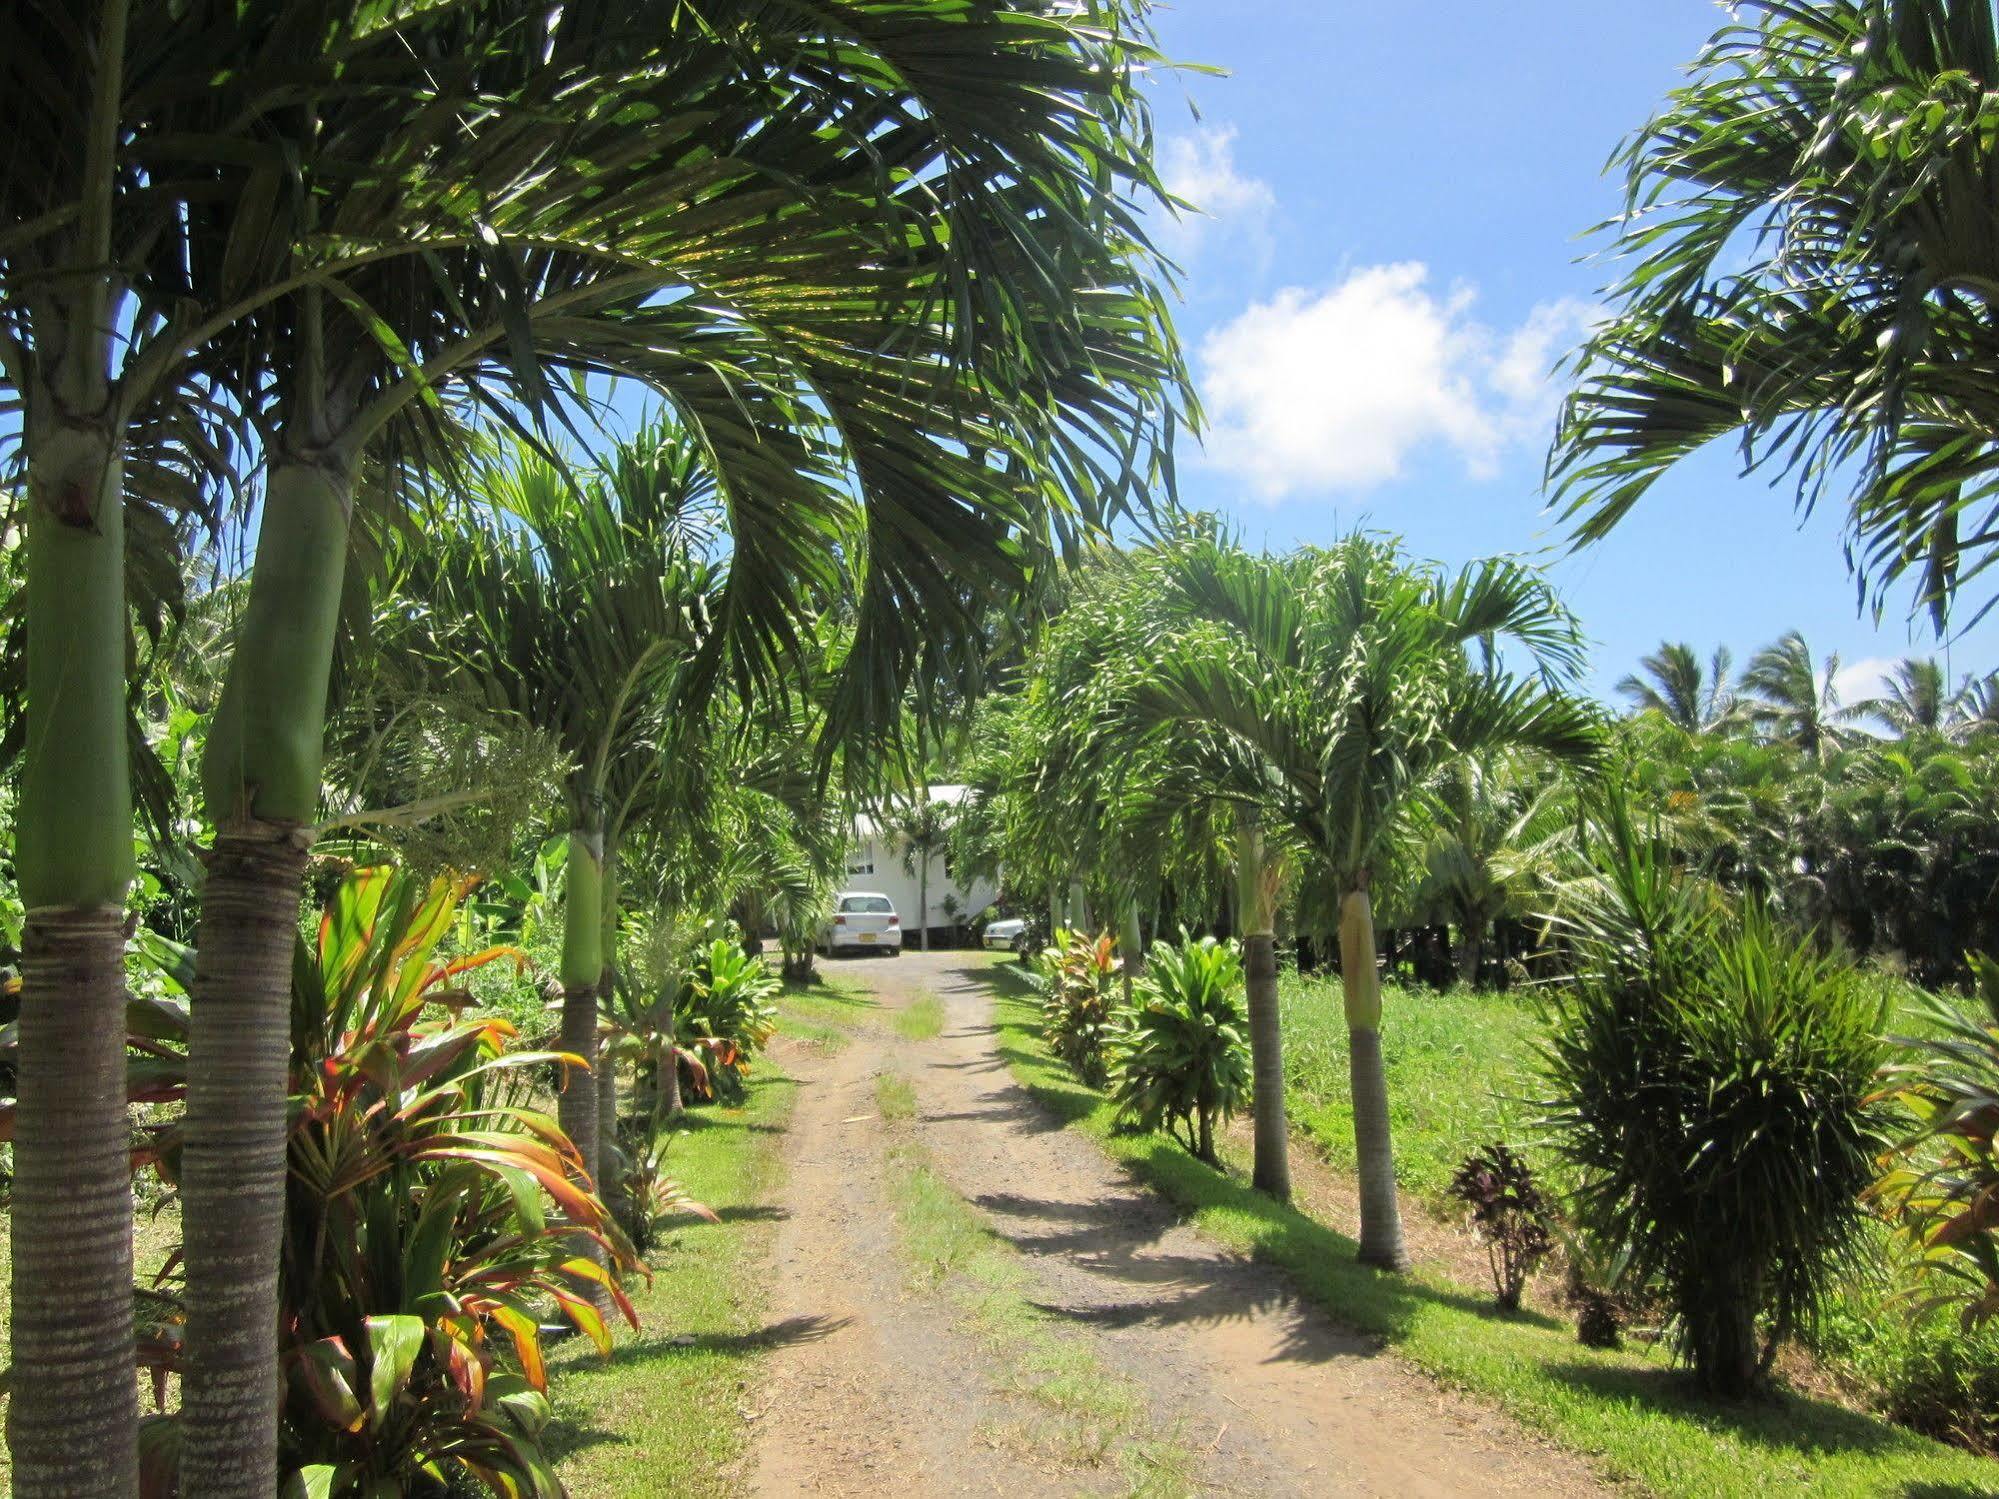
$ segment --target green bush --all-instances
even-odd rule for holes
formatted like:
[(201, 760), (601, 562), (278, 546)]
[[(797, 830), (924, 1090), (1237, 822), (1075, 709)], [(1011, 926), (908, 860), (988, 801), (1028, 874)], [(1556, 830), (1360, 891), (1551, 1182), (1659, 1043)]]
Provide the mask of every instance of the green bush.
[(1113, 985), (1122, 967), (1109, 934), (1092, 937), (1079, 932), (1057, 933), (1066, 943), (1043, 952), (1035, 970), (1043, 998), (1043, 1036), (1053, 1052), (1088, 1086), (1101, 1089), (1108, 1081), (1107, 1043), (1114, 1020)]
[(1902, 1040), (1908, 1058), (1887, 1070), (1894, 1097), (1915, 1117), (1918, 1130), (1896, 1148), (1899, 1163), (1876, 1184), (1873, 1194), (1916, 1254), (1932, 1304), (1960, 1303), (1966, 1330), (1999, 1317), (1999, 1153), (1993, 1138), (1999, 1127), (1999, 960), (1973, 958), (1979, 988), (1977, 1013), (1966, 1012), (1940, 996), (1924, 996), (1917, 1014), (1928, 1033)]
[(1761, 1382), (1782, 1339), (1811, 1331), (1839, 1274), (1855, 1268), (1864, 1239), (1860, 1193), (1872, 1180), (1886, 1118), (1869, 1096), (1884, 1053), (1882, 1002), (1850, 968), (1781, 932), (1755, 908), (1737, 915), (1680, 873), (1615, 803), (1608, 808), (1598, 878), (1581, 889), (1566, 927), (1577, 971), (1556, 994), (1545, 1052), (1550, 1143), (1572, 1175), (1571, 1210), (1586, 1233), (1628, 1252), (1627, 1276), (1659, 1288), (1673, 1313), (1675, 1346), (1709, 1393), (1739, 1397)]
[(743, 1073), (777, 1028), (775, 1002), (783, 983), (759, 957), (748, 956), (738, 942), (725, 937), (715, 939), (701, 956), (689, 980), (675, 992), (675, 1031), (683, 1050), (702, 1049), (710, 1059), (705, 1075), (712, 1091), (727, 1097), (739, 1097)]
[(1812, 1351), (1876, 1411), (1919, 1432), (1988, 1454), (1999, 1454), (1999, 1326), (1986, 1326), (1966, 1333), (1953, 1317), (1936, 1312), (1912, 1318), (1905, 1297), (1856, 1289), (1827, 1313)]
[(1184, 935), (1180, 946), (1157, 942), (1148, 955), (1146, 972), (1136, 981), (1133, 1007), (1119, 1015), (1120, 1025), (1108, 1043), (1108, 1061), (1118, 1121), (1152, 1132), (1164, 1128), (1200, 1159), (1214, 1164), (1214, 1126), (1218, 1117), (1225, 1120), (1249, 1097), (1251, 1075), (1242, 992), (1244, 975), (1238, 946), (1207, 937), (1191, 942)]

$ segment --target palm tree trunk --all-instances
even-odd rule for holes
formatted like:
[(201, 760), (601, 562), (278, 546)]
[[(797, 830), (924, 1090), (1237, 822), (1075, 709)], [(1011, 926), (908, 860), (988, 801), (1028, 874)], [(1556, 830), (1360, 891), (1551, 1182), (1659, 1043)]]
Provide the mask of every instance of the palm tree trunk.
[[(23, 1499), (129, 1499), (138, 1486), (138, 1403), (132, 1321), (131, 1200), (125, 1077), (124, 908), (134, 868), (124, 685), (129, 629), (124, 582), (122, 436), (108, 425), (115, 289), (108, 275), (87, 275), (47, 286), (38, 301), (22, 431), (28, 462), (25, 607), (27, 733), (17, 823), (16, 868), (26, 912), (18, 1040), (11, 1313), (13, 1373), (8, 1425), (15, 1491)], [(91, 97), (75, 123), (87, 133), (74, 243), (80, 265), (108, 268), (127, 16), (127, 0), (105, 0)]]
[(282, 460), (272, 470), (242, 630), (201, 765), (204, 795), (217, 831), (203, 894), (191, 1019), (183, 1183), (188, 1319), (181, 1478), (182, 1493), (265, 1499), (277, 1486), (279, 1264), (285, 1192), (291, 977), (303, 873), (319, 803), (325, 712), (346, 554), (353, 472), (341, 466)]
[(1261, 826), (1250, 813), (1238, 817), (1238, 904), (1240, 913), (1253, 1078), (1252, 1108), (1254, 1137), (1252, 1185), (1281, 1201), (1289, 1201), (1288, 1130), (1285, 1108), (1282, 1045), (1275, 950), (1273, 872), (1268, 865)]
[(919, 921), (921, 928), (921, 946), (923, 951), (928, 952), (930, 948), (929, 933), (929, 908), (927, 894), (929, 859), (928, 849), (923, 849), (919, 855), (921, 860), (919, 876)]
[(126, 1110), (123, 911), (115, 906), (45, 909), (30, 914), (25, 932), (15, 1147), (12, 1321), (14, 1377), (9, 1425), (16, 1493), (24, 1499), (76, 1495), (126, 1499), (137, 1492), (138, 1387), (133, 1363), (130, 1136)]
[(1482, 963), (1483, 951), (1483, 933), (1475, 921), (1462, 923), (1460, 941), (1457, 953), (1457, 970), (1459, 981), (1468, 987), (1475, 986)]
[(1399, 1215), (1385, 1073), (1380, 1034), (1381, 1000), (1375, 953), (1371, 900), (1365, 882), (1342, 898), (1340, 920), (1340, 950), (1346, 1014), (1350, 1038), (1350, 1070), (1356, 1156), (1361, 1202), (1360, 1262), (1395, 1271), (1405, 1270), (1409, 1264)]
[(598, 1114), (594, 1072), (597, 1050), (597, 989), (603, 965), (601, 908), (603, 883), (602, 836), (593, 828), (578, 825), (569, 832), (566, 909), (561, 973), (563, 996), (559, 1049), (580, 1058), (583, 1066), (566, 1066), (558, 1102), (558, 1119), (594, 1182), (598, 1174)]
[(1133, 1001), (1133, 992), (1136, 979), (1143, 972), (1145, 959), (1137, 898), (1135, 894), (1125, 901), (1123, 908), (1121, 943), (1124, 949), (1123, 973), (1125, 1001), (1128, 1007)]
[(1048, 895), (1050, 922), (1050, 941), (1054, 943), (1057, 939), (1055, 935), (1064, 925), (1063, 910), (1057, 884), (1050, 882)]

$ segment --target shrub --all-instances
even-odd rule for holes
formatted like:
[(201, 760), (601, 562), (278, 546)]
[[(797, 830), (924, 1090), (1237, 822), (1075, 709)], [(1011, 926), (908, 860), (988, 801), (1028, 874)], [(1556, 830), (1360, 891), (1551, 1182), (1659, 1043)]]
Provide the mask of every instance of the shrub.
[(1215, 1164), (1214, 1128), (1217, 1117), (1226, 1120), (1248, 1098), (1251, 1074), (1242, 996), (1243, 969), (1238, 946), (1208, 937), (1192, 942), (1184, 934), (1180, 946), (1157, 942), (1148, 955), (1146, 972), (1135, 982), (1134, 1005), (1120, 1016), (1121, 1026), (1109, 1042), (1109, 1060), (1118, 1119), (1152, 1132), (1164, 1128), (1201, 1160)]
[(1498, 1305), (1505, 1311), (1518, 1311), (1528, 1276), (1552, 1248), (1551, 1212), (1525, 1160), (1503, 1143), (1492, 1145), (1466, 1158), (1453, 1180), (1449, 1194), (1468, 1208), (1473, 1226), (1486, 1249)]
[(1043, 952), (1040, 969), (1043, 980), (1043, 1035), (1051, 1049), (1087, 1086), (1101, 1088), (1109, 1080), (1105, 1048), (1113, 1018), (1113, 982), (1123, 966), (1115, 953), (1115, 941), (1107, 933), (1094, 938), (1081, 933), (1067, 933), (1066, 945)]
[[(435, 956), (465, 887), (379, 868), (354, 871), (339, 885), (310, 945), (301, 940), (294, 964), (292, 1027), (293, 1108), (281, 1263), (282, 1455), (290, 1494), (403, 1494), (473, 1480), (502, 1495), (557, 1499), (562, 1489), (538, 1443), (549, 1414), (537, 1307), (550, 1303), (608, 1353), (610, 1336), (591, 1292), (601, 1290), (636, 1324), (612, 1274), (577, 1248), (578, 1235), (596, 1242), (620, 1268), (635, 1263), (557, 1123), (533, 1105), (531, 1079), (553, 1056), (507, 1049), (514, 1030), (501, 1018), (456, 1019), (462, 974), (515, 953), (499, 947), (445, 961)], [(149, 1419), (144, 1442), (150, 1474), (172, 1473), (176, 1416)], [(177, 1370), (178, 1343), (170, 1318), (140, 1348), (157, 1379)], [(169, 1130), (148, 1153), (169, 1175), (179, 1150)], [(148, 1055), (162, 1068), (185, 1054), (158, 1043)], [(157, 1006), (151, 1020), (168, 1024), (172, 1008)]]
[[(675, 1034), (679, 1039), (682, 1064), (697, 1063), (687, 1071), (696, 1093), (738, 1096), (750, 1062), (777, 1029), (775, 1002), (783, 983), (760, 958), (747, 955), (739, 943), (720, 937), (711, 943), (688, 978), (675, 992)], [(706, 1054), (706, 1066), (699, 1065), (698, 1054)]]
[(602, 1142), (612, 1152), (603, 1167), (604, 1195), (621, 1228), (636, 1251), (643, 1255), (657, 1246), (662, 1225), (678, 1217), (695, 1216), (710, 1222), (719, 1222), (713, 1211), (690, 1197), (666, 1172), (667, 1156), (676, 1131), (659, 1127), (648, 1117), (620, 1121), (616, 1140)]
[(1813, 1351), (1882, 1415), (1922, 1433), (1983, 1453), (1999, 1453), (1999, 1327), (1987, 1325), (1966, 1333), (1954, 1319), (1934, 1311), (1911, 1318), (1900, 1296), (1857, 1290), (1827, 1316)]
[(1999, 1314), (1999, 1154), (1995, 1154), (1994, 1135), (1999, 1128), (1999, 960), (1973, 959), (1983, 1013), (1969, 1016), (1945, 999), (1927, 994), (1918, 1002), (1931, 1026), (1931, 1035), (1898, 1039), (1907, 1059), (1885, 1069), (1890, 1095), (1911, 1112), (1920, 1127), (1895, 1149), (1898, 1164), (1875, 1185), (1872, 1195), (1917, 1254), (1924, 1282), (1932, 1289), (1927, 1304), (1960, 1303), (1966, 1331)]
[(1658, 1286), (1673, 1315), (1675, 1348), (1707, 1392), (1739, 1397), (1763, 1379), (1781, 1339), (1812, 1328), (1838, 1273), (1855, 1265), (1865, 1217), (1858, 1200), (1882, 1142), (1883, 1114), (1868, 1097), (1883, 1054), (1883, 1006), (1851, 970), (1778, 930), (1755, 908), (1737, 916), (1680, 874), (1612, 802), (1596, 879), (1582, 886), (1565, 927), (1577, 970), (1556, 994), (1545, 1052), (1550, 1142), (1576, 1181), (1571, 1210), (1586, 1233), (1628, 1249), (1627, 1277)]

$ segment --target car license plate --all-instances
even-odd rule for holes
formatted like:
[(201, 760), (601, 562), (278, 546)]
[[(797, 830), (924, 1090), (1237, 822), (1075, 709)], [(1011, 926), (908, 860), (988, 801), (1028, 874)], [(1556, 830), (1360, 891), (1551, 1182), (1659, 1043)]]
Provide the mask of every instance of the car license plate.
[(863, 943), (871, 943), (877, 941), (877, 934), (864, 932), (857, 934)]

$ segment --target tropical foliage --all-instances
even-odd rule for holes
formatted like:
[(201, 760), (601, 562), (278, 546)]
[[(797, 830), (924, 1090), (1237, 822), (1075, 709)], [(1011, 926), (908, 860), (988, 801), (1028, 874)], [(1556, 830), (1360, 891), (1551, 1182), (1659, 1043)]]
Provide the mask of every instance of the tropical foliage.
[(1156, 943), (1148, 955), (1143, 974), (1135, 981), (1133, 1006), (1119, 1014), (1108, 1049), (1111, 1091), (1120, 1121), (1148, 1131), (1166, 1129), (1200, 1160), (1216, 1165), (1215, 1130), (1247, 1102), (1250, 1086), (1247, 1020), (1239, 995), (1244, 973), (1237, 945), (1210, 936), (1192, 940), (1184, 935), (1180, 944)]
[(1778, 927), (1758, 907), (1730, 910), (1700, 881), (1687, 879), (1614, 794), (1605, 805), (1594, 878), (1574, 890), (1559, 929), (1573, 956), (1574, 972), (1556, 992), (1545, 1057), (1546, 1121), (1551, 1147), (1573, 1178), (1569, 1207), (1592, 1237), (1625, 1252), (1624, 1276), (1639, 1286), (1658, 1285), (1674, 1316), (1674, 1343), (1705, 1389), (1738, 1397), (1764, 1379), (1783, 1340), (1813, 1330), (1838, 1276), (1855, 1270), (1864, 1241), (1860, 1195), (1872, 1180), (1888, 1121), (1872, 1098), (1874, 1071), (1886, 1060), (1884, 1000), (1846, 965)]

